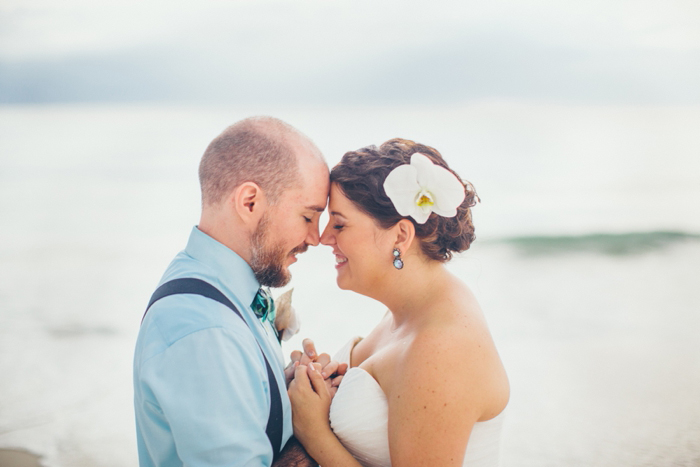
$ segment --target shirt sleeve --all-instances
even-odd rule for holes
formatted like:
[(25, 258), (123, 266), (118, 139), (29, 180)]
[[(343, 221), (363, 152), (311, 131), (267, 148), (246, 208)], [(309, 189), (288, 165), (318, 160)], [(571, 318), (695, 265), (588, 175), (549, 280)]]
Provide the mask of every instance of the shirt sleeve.
[(148, 386), (156, 404), (162, 412), (169, 425), (179, 457), (184, 464), (191, 467), (244, 466), (270, 466), (272, 462), (272, 450), (265, 431), (270, 410), (268, 378), (261, 351), (247, 328), (237, 329), (214, 327), (194, 332), (177, 340), (161, 353), (148, 360), (142, 368), (142, 381)]

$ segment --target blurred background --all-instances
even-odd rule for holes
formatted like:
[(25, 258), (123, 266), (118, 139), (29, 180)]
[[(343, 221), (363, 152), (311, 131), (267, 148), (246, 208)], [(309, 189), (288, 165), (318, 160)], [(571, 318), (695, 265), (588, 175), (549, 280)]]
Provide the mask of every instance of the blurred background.
[[(170, 259), (182, 248), (199, 217), (198, 160), (209, 142), (229, 124), (251, 115), (275, 115), (302, 130), (318, 144), (332, 167), (344, 152), (395, 137), (409, 138), (437, 148), (456, 171), (474, 184), (483, 202), (473, 209), (478, 242), (448, 266), (471, 286), (481, 303), (511, 379), (512, 393), (502, 446), (504, 466), (700, 466), (700, 112), (700, 4), (694, 0), (476, 1), (264, 0), (207, 1), (111, 0), (2, 0), (0, 12), (0, 466), (18, 466), (21, 453), (32, 453), (44, 467), (125, 467), (137, 464), (132, 403), (131, 362), (141, 314)], [(283, 345), (285, 354), (300, 346), (301, 337), (311, 336), (322, 351), (334, 352), (354, 335), (365, 335), (384, 313), (381, 304), (336, 288), (329, 247), (311, 248), (293, 268), (294, 305), (302, 317), (302, 333)]]

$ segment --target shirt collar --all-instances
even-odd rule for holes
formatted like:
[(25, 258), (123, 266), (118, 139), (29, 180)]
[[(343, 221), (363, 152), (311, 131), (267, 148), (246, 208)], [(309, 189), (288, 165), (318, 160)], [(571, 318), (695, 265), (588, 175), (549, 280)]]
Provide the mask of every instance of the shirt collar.
[(191, 257), (211, 267), (215, 270), (221, 284), (228, 289), (247, 306), (251, 304), (260, 286), (249, 264), (232, 250), (200, 230), (195, 226), (192, 230), (185, 251)]

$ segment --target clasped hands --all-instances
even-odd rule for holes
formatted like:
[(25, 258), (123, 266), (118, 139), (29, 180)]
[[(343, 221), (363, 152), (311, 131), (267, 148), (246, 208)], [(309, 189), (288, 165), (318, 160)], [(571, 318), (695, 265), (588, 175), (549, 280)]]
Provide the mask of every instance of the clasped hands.
[(292, 406), (294, 435), (309, 450), (309, 442), (318, 441), (325, 435), (332, 434), (329, 423), (329, 412), (332, 399), (336, 393), (344, 375), (347, 371), (349, 365), (332, 360), (328, 354), (317, 354), (313, 342), (309, 339), (304, 339), (302, 344), (305, 351), (294, 351), (291, 355), (291, 361), (285, 370), (285, 377), (287, 382), (289, 398)]
[(347, 371), (348, 367), (347, 363), (340, 363), (331, 359), (327, 353), (318, 354), (311, 339), (305, 338), (302, 343), (303, 352), (298, 350), (293, 351), (290, 356), (291, 360), (289, 364), (284, 370), (287, 388), (295, 378), (295, 373), (306, 370), (310, 376), (315, 371), (322, 376), (331, 397), (332, 398), (335, 394), (342, 380), (343, 376)]

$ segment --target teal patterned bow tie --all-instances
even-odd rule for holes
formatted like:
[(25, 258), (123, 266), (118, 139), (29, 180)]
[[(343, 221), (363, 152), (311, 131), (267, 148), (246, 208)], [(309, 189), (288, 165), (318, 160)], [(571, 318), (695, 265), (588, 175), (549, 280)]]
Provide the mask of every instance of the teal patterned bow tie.
[(276, 315), (274, 302), (268, 288), (261, 287), (256, 294), (251, 306), (252, 309), (257, 317), (263, 322), (268, 321), (274, 326), (275, 315)]

